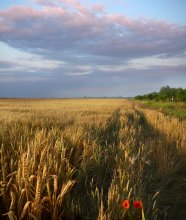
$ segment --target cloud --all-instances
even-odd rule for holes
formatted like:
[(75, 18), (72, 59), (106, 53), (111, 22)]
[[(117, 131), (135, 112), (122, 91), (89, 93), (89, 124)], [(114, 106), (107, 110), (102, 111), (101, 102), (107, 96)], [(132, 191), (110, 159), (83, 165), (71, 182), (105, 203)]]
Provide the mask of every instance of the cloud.
[(10, 61), (8, 61), (0, 60), (0, 70), (5, 68), (9, 68), (14, 66), (14, 64)]
[(142, 20), (135, 20), (120, 14), (111, 15), (104, 12), (102, 7), (93, 5), (89, 7), (84, 6), (75, 0), (55, 1), (49, 1), (39, 0), (38, 3), (42, 4), (41, 9), (35, 9), (27, 7), (16, 6), (5, 10), (0, 10), (0, 40), (14, 47), (29, 51), (36, 53), (44, 53), (51, 54), (56, 52), (60, 52), (64, 54), (79, 54), (116, 57), (128, 58), (132, 58), (156, 55), (162, 55), (171, 57), (180, 56), (185, 56), (186, 44), (186, 26), (182, 25), (172, 24), (161, 21), (140, 19)]
[(17, 77), (12, 77), (8, 76), (2, 77), (0, 75), (0, 82), (6, 82), (10, 83), (11, 82), (15, 83), (20, 82), (25, 82), (23, 83), (28, 82), (35, 82), (42, 81), (42, 82), (47, 79), (43, 77), (30, 77), (32, 76), (26, 77), (19, 77), (15, 76)]
[(64, 64), (64, 62), (56, 61), (55, 60), (43, 59), (42, 57), (32, 55), (34, 56), (30, 56), (30, 58), (23, 58), (19, 57), (16, 59), (12, 61), (4, 60), (0, 60), (0, 74), (6, 72), (13, 72), (17, 71), (21, 72), (36, 73), (44, 71), (46, 72), (50, 72), (60, 67)]
[(0, 94), (7, 94), (7, 96), (26, 96), (37, 97), (52, 96), (63, 97), (67, 96), (116, 95), (120, 94), (128, 96), (150, 91), (159, 87), (163, 83), (167, 84), (180, 79), (184, 83), (186, 79), (185, 70), (186, 72), (186, 26), (146, 18), (134, 19), (130, 18), (122, 14), (110, 14), (105, 11), (104, 5), (96, 4), (85, 5), (75, 0), (37, 0), (37, 7), (16, 6), (6, 9), (0, 10), (0, 41), (10, 47), (0, 45), (3, 50), (10, 52), (0, 54)]
[(3, 96), (16, 97), (71, 97), (94, 96), (117, 96), (119, 95), (130, 96), (156, 91), (162, 86), (167, 85), (178, 87), (184, 87), (186, 79), (185, 70), (186, 70), (186, 66), (177, 66), (173, 68), (167, 67), (166, 69), (162, 66), (156, 67), (152, 66), (151, 68), (145, 69), (125, 68), (116, 70), (112, 68), (100, 71), (96, 69), (89, 74), (81, 75), (75, 75), (63, 74), (63, 69), (55, 69), (52, 74), (47, 76), (46, 72), (39, 73), (41, 74), (29, 75), (26, 71), (25, 73), (15, 72), (13, 76), (7, 76), (6, 74), (0, 78), (0, 94), (7, 94)]

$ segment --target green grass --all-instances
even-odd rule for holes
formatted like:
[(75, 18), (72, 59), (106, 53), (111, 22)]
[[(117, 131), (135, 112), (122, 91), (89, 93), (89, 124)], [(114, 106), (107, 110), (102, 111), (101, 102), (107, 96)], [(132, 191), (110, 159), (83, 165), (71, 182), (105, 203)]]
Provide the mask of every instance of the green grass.
[(149, 107), (156, 109), (157, 109), (168, 115), (179, 118), (179, 119), (186, 120), (186, 103), (184, 102), (165, 102), (149, 101), (143, 101), (142, 103)]

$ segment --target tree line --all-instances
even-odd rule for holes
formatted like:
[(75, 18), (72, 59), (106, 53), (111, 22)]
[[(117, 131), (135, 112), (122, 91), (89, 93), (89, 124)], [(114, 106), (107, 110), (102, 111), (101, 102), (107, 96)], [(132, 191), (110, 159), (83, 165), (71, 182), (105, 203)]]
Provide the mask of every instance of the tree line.
[(140, 100), (147, 100), (164, 101), (186, 101), (186, 89), (180, 88), (171, 88), (168, 86), (164, 86), (166, 87), (161, 87), (161, 88), (159, 92), (154, 92), (147, 94), (143, 95), (139, 95), (135, 97), (135, 99)]

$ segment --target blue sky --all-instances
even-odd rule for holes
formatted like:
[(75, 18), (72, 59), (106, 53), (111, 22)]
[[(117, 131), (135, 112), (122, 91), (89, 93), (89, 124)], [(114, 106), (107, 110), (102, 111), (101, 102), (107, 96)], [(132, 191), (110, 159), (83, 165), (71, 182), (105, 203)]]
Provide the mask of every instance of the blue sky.
[(173, 87), (186, 87), (186, 1), (182, 0), (117, 0), (113, 1), (83, 0), (13, 0), (0, 1), (0, 97), (71, 97), (94, 96), (133, 96), (159, 90), (161, 86), (169, 85)]
[[(169, 22), (183, 23), (184, 25), (186, 22), (186, 15), (185, 17), (186, 9), (186, 1), (184, 0), (155, 0), (157, 1), (151, 0), (127, 0), (129, 1), (121, 0), (103, 0), (105, 1), (101, 1), (106, 5), (106, 8), (112, 13), (121, 13), (130, 17), (135, 18), (137, 19), (141, 17), (152, 18), (161, 20), (165, 20)], [(98, 0), (92, 0), (91, 2), (98, 3), (99, 5), (100, 1)], [(82, 1), (82, 2), (86, 3), (87, 1), (86, 0)]]

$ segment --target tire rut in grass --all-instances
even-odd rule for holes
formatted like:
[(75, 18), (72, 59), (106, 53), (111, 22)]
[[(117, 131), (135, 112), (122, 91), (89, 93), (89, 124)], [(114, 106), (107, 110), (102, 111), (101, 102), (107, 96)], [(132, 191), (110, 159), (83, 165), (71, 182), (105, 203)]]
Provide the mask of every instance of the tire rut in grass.
[[(139, 114), (139, 123), (142, 129), (138, 136), (138, 143), (140, 142), (144, 143), (146, 148), (150, 148), (151, 152), (148, 157), (151, 164), (150, 166), (145, 166), (144, 173), (143, 175), (146, 194), (146, 200), (152, 199), (153, 195), (154, 194), (159, 191), (159, 196), (156, 207), (157, 207), (159, 211), (157, 215), (157, 219), (172, 220), (179, 220), (186, 219), (186, 213), (185, 209), (186, 199), (186, 164), (185, 160), (179, 153), (176, 147), (176, 139), (166, 138), (168, 137), (153, 126), (147, 119), (143, 111), (136, 110), (136, 113)], [(152, 215), (153, 210), (149, 208), (148, 219), (156, 219)]]
[(78, 215), (82, 216), (82, 219), (97, 219), (97, 217), (99, 212), (99, 208), (98, 201), (94, 198), (96, 190), (100, 196), (102, 193), (102, 197), (105, 209), (107, 205), (107, 198), (109, 187), (111, 183), (116, 161), (115, 160), (115, 156), (117, 152), (117, 146), (119, 143), (120, 118), (120, 117), (120, 109), (118, 109), (112, 113), (111, 117), (109, 117), (104, 127), (98, 127), (94, 126), (90, 128), (87, 132), (91, 138), (91, 139), (96, 141), (96, 148), (94, 154), (90, 159), (90, 163), (85, 167), (80, 168), (78, 180), (78, 185), (74, 193), (76, 194), (75, 197), (78, 201), (80, 213)]

